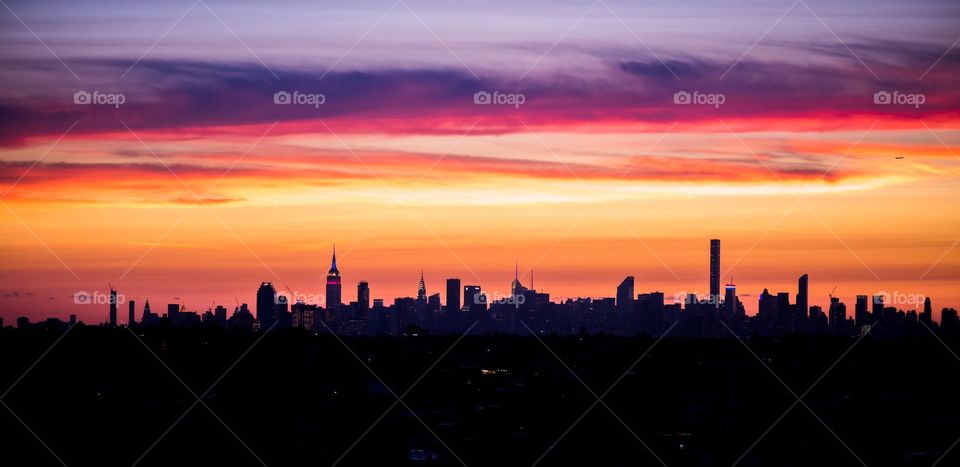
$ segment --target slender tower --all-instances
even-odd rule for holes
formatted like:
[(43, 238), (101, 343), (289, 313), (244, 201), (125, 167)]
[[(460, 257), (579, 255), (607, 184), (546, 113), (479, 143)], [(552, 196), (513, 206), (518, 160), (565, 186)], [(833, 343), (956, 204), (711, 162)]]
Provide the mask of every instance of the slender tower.
[(720, 239), (710, 239), (710, 298), (712, 303), (718, 306), (721, 294), (720, 287)]
[(326, 306), (328, 310), (338, 308), (342, 305), (341, 294), (341, 277), (337, 267), (335, 246), (334, 244), (332, 259), (332, 265), (328, 272), (326, 282)]
[(809, 310), (808, 301), (808, 274), (803, 274), (798, 280), (798, 292), (796, 300), (800, 320), (806, 320), (808, 317), (808, 308)]
[(110, 326), (117, 326), (117, 315), (118, 295), (116, 290), (111, 287), (110, 286), (109, 309), (109, 322)]

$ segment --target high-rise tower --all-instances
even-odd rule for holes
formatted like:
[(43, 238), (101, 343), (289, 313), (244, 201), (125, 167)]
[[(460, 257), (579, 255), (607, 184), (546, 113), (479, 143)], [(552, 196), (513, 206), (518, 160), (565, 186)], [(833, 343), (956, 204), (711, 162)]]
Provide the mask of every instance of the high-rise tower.
[(616, 306), (617, 310), (620, 315), (628, 315), (633, 313), (634, 309), (634, 294), (635, 280), (633, 276), (626, 276), (617, 288), (616, 291)]
[(421, 270), (421, 275), (420, 280), (418, 285), (417, 300), (419, 302), (425, 303), (427, 300), (427, 296), (424, 279), (423, 270)]
[[(461, 281), (457, 278), (448, 278), (446, 281), (446, 313), (455, 313), (460, 311), (461, 307)], [(469, 298), (465, 298), (465, 301), (469, 301)]]
[(260, 323), (261, 329), (265, 330), (270, 328), (278, 321), (277, 304), (276, 299), (277, 295), (274, 286), (269, 282), (262, 282), (258, 289), (256, 296), (256, 316)]
[(117, 312), (118, 296), (117, 291), (112, 288), (112, 286), (110, 287), (109, 308), (109, 323), (112, 327), (117, 325)]
[(341, 278), (340, 273), (337, 267), (335, 246), (333, 247), (332, 264), (328, 272), (326, 282), (326, 306), (328, 310), (340, 307), (342, 303), (341, 294)]
[(719, 305), (721, 295), (720, 286), (720, 239), (710, 239), (710, 296), (711, 302), (717, 306)]
[(796, 300), (799, 316), (801, 320), (806, 320), (808, 316), (808, 311), (809, 307), (808, 300), (808, 274), (803, 274), (798, 280), (798, 292)]

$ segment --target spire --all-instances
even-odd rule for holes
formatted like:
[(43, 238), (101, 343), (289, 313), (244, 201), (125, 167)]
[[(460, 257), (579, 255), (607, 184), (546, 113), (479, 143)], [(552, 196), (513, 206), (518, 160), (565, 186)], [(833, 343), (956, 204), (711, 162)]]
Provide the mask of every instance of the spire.
[(515, 260), (515, 280), (518, 281), (518, 260)]
[(336, 258), (336, 250), (335, 243), (333, 247), (332, 262), (331, 267), (328, 273), (328, 275), (339, 275), (339, 272), (337, 267)]
[(421, 269), (421, 275), (419, 284), (418, 289), (418, 294), (417, 296), (418, 300), (426, 300), (426, 293), (424, 277), (423, 273), (423, 269)]

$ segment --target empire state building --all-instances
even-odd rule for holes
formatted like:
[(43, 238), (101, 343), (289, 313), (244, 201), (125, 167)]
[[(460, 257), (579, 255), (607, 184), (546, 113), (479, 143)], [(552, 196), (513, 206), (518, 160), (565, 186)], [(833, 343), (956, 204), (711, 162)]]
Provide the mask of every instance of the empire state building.
[(328, 272), (326, 282), (326, 308), (329, 310), (335, 309), (341, 306), (342, 302), (341, 297), (341, 279), (339, 271), (337, 267), (336, 258), (336, 251), (334, 245), (331, 267)]

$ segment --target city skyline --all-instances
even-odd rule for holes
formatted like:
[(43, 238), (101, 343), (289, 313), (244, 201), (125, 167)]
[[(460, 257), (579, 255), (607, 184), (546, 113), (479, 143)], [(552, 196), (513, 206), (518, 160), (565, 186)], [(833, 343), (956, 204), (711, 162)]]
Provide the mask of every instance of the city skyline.
[[(599, 296), (630, 274), (644, 290), (710, 292), (702, 277), (702, 238), (723, 238), (726, 258), (719, 280), (734, 276), (742, 290), (758, 295), (764, 286), (785, 291), (799, 274), (810, 274), (811, 303), (823, 306), (833, 285), (849, 302), (857, 292), (894, 291), (931, 296), (939, 303), (960, 303), (960, 212), (955, 208), (960, 177), (960, 134), (956, 2), (925, 0), (916, 5), (860, 0), (842, 5), (820, 0), (777, 4), (732, 2), (550, 2), (546, 18), (539, 2), (518, 7), (506, 2), (454, 6), (432, 0), (333, 2), (322, 8), (302, 0), (260, 8), (217, 0), (154, 6), (99, 0), (51, 8), (13, 0), (0, 13), (4, 89), (0, 93), (0, 314), (70, 313), (72, 293), (115, 286), (136, 296), (183, 297), (191, 309), (254, 294), (240, 285), (268, 281), (320, 294), (316, 264), (325, 262), (334, 241), (349, 272), (344, 291), (367, 279), (375, 297), (405, 296), (422, 269), (431, 290), (441, 290), (447, 277), (508, 288), (514, 262), (537, 269), (537, 281), (557, 296)], [(102, 24), (123, 24), (104, 33)]]
[[(627, 295), (636, 300), (637, 293), (663, 293), (665, 304), (687, 304), (690, 294), (704, 301), (729, 302), (731, 290), (748, 316), (756, 316), (763, 307), (758, 302), (764, 294), (760, 292), (745, 291), (734, 282), (732, 274), (722, 281), (717, 274), (722, 264), (721, 239), (709, 239), (707, 294), (696, 288), (671, 290), (648, 289), (632, 275), (628, 275), (612, 294), (610, 289), (600, 295), (557, 295), (547, 287), (534, 288), (532, 269), (527, 270), (527, 277), (521, 277), (519, 260), (514, 263), (514, 281), (501, 289), (455, 277), (446, 277), (435, 287), (427, 286), (424, 270), (420, 271), (419, 282), (415, 292), (384, 297), (370, 290), (377, 286), (364, 279), (347, 282), (348, 294), (343, 296), (341, 275), (337, 263), (336, 246), (331, 253), (330, 266), (324, 277), (322, 287), (317, 287), (315, 291), (291, 288), (285, 283), (262, 282), (253, 300), (240, 299), (244, 294), (234, 294), (235, 312), (242, 305), (253, 304), (255, 318), (262, 321), (257, 311), (281, 300), (289, 305), (298, 302), (334, 309), (341, 306), (356, 306), (365, 296), (365, 304), (360, 310), (369, 310), (372, 302), (390, 303), (399, 299), (414, 299), (425, 302), (429, 295), (437, 295), (442, 301), (444, 312), (448, 312), (451, 303), (469, 307), (467, 288), (481, 290), (491, 301), (516, 296), (518, 286), (550, 294), (554, 303), (580, 299), (599, 299), (614, 297), (619, 304), (625, 294), (620, 291), (630, 289)], [(72, 312), (52, 315), (42, 315), (36, 309), (34, 313), (15, 313), (4, 317), (7, 323), (13, 323), (15, 318), (25, 317), (39, 319), (69, 317), (74, 320), (92, 317), (91, 323), (121, 324), (116, 310), (130, 306), (126, 322), (143, 314), (133, 308), (138, 302), (149, 311), (149, 295), (136, 295), (120, 294), (110, 283), (106, 293), (93, 289), (74, 292)], [(826, 294), (826, 301), (810, 294), (808, 273), (804, 273), (795, 278), (791, 287), (762, 286), (762, 291), (796, 293), (796, 305), (805, 311), (812, 306), (827, 310), (834, 309), (833, 299), (851, 304), (849, 317), (854, 318), (852, 304), (863, 296), (871, 297), (871, 303), (878, 297), (885, 297), (885, 305), (907, 312), (914, 311), (919, 312), (935, 298), (920, 293), (897, 290), (856, 290), (849, 299), (836, 291), (842, 284), (836, 284)], [(199, 314), (209, 311), (229, 303), (215, 300), (204, 308), (193, 308), (186, 304), (203, 300), (174, 296), (167, 300), (156, 296), (153, 303)], [(94, 307), (109, 308), (108, 318), (101, 321), (96, 320)], [(267, 316), (264, 326), (269, 327), (278, 320), (277, 316)], [(944, 308), (955, 308), (957, 304), (938, 302)], [(76, 307), (88, 313), (73, 313)], [(349, 293), (354, 290), (358, 291), (355, 297)], [(453, 289), (457, 293), (450, 299)], [(348, 286), (356, 283), (357, 289)], [(783, 284), (774, 280), (771, 284)], [(527, 286), (521, 284), (528, 279)]]

